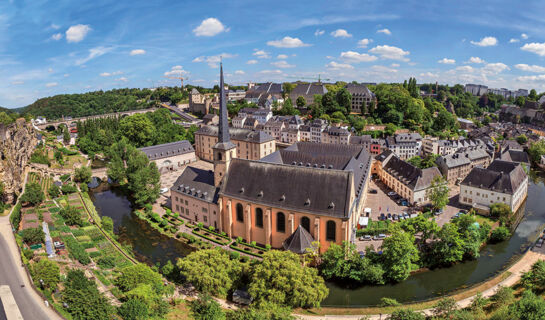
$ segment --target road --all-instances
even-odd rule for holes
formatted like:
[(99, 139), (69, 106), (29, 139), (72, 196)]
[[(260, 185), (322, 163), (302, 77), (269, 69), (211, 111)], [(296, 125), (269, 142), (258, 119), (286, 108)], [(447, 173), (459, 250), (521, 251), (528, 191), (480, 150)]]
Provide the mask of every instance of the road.
[(53, 310), (45, 306), (44, 302), (40, 296), (32, 288), (21, 261), (15, 240), (11, 232), (11, 228), (8, 217), (0, 217), (0, 285), (8, 285), (11, 290), (20, 311), (24, 319), (40, 320), (61, 319)]

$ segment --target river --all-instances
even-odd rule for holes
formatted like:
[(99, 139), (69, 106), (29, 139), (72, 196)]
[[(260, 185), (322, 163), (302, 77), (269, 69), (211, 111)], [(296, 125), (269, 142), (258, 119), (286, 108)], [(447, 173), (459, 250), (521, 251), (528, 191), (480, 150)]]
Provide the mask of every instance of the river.
[[(335, 307), (361, 307), (379, 304), (382, 297), (393, 298), (400, 302), (419, 301), (429, 299), (482, 282), (498, 274), (517, 260), (529, 247), (533, 243), (544, 226), (545, 220), (545, 191), (544, 178), (532, 173), (532, 178), (529, 185), (524, 217), (509, 240), (498, 244), (486, 246), (481, 252), (481, 256), (475, 260), (457, 264), (448, 268), (441, 268), (412, 275), (405, 281), (394, 285), (372, 286), (365, 286), (354, 289), (342, 287), (334, 283), (327, 283), (331, 293), (321, 305)], [(114, 222), (114, 228), (121, 242), (131, 244), (138, 259), (148, 263), (164, 263), (168, 260), (174, 260), (189, 254), (192, 250), (180, 242), (165, 236), (150, 227), (147, 223), (140, 220), (132, 213), (132, 205), (120, 189), (101, 186), (92, 190), (90, 194), (99, 214), (111, 217)]]

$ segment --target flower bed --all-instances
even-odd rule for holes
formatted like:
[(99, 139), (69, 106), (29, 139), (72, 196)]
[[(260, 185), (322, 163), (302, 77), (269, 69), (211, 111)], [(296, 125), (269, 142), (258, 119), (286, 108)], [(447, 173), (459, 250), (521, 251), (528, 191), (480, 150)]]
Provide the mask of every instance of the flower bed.
[(211, 241), (220, 245), (226, 245), (230, 243), (231, 241), (230, 239), (223, 237), (220, 235), (205, 229), (193, 228), (192, 233), (206, 239)]
[(233, 242), (229, 247), (234, 250), (253, 256), (257, 257), (262, 258), (266, 250), (259, 250), (248, 245), (236, 242)]

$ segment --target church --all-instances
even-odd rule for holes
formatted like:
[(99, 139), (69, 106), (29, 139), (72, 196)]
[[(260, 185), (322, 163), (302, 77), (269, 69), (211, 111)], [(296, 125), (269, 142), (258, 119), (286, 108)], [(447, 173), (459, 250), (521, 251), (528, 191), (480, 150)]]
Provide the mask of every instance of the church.
[(357, 221), (363, 210), (369, 178), (372, 158), (363, 146), (299, 142), (285, 149), (276, 151), (258, 160), (238, 159), (236, 146), (230, 139), (222, 66), (220, 68), (220, 113), (217, 143), (213, 147), (214, 171), (207, 171), (188, 166), (181, 175), (171, 189), (172, 210), (194, 223), (200, 222), (207, 226), (213, 226), (234, 238), (241, 237), (247, 242), (253, 242), (279, 249), (284, 248), (301, 253), (314, 241), (319, 241), (322, 253), (333, 243), (339, 244), (343, 241), (354, 241)]

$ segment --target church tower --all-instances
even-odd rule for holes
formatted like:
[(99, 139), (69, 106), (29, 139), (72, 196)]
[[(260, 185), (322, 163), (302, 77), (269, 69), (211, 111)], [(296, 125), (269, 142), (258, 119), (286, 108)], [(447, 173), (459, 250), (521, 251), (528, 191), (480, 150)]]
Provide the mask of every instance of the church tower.
[(220, 90), (220, 97), (218, 138), (218, 142), (213, 147), (214, 173), (214, 186), (219, 187), (223, 178), (227, 172), (231, 159), (236, 157), (236, 145), (230, 141), (229, 127), (226, 102), (222, 64), (220, 62), (220, 82), (219, 86)]

